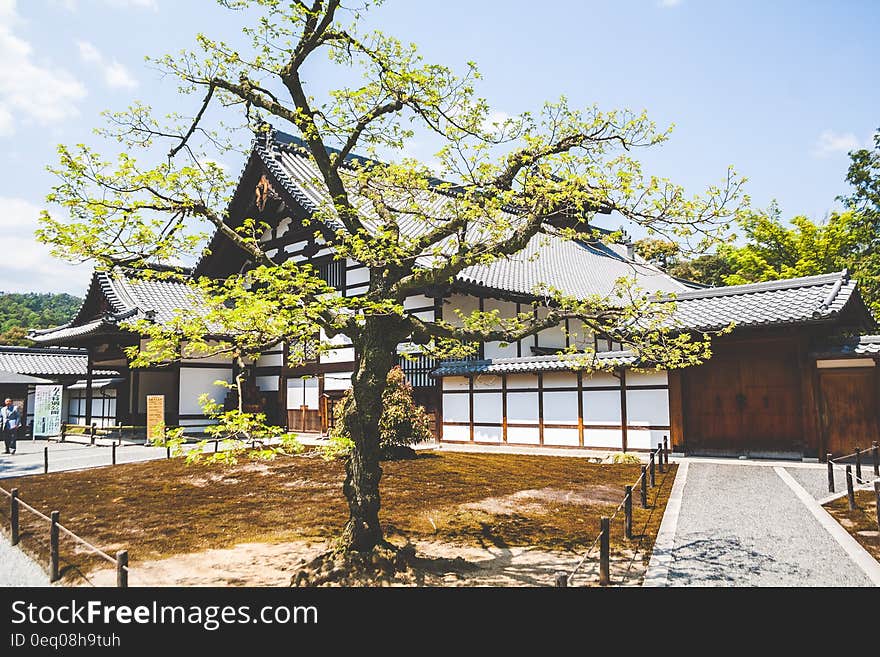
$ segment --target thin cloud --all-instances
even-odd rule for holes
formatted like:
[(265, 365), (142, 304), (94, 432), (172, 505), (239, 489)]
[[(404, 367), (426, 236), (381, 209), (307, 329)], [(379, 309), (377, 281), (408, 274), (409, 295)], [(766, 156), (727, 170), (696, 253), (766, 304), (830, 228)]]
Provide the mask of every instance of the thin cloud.
[(23, 22), (18, 14), (15, 0), (0, 0), (0, 135), (14, 135), (16, 123), (20, 121), (46, 124), (59, 122), (78, 115), (76, 104), (87, 95), (85, 86), (70, 73), (56, 66), (44, 66), (34, 62), (34, 49), (30, 43), (15, 33), (16, 28)]
[(672, 8), (680, 6), (682, 4), (682, 0), (660, 0), (657, 5), (661, 8)]
[(122, 64), (116, 60), (107, 60), (94, 45), (85, 41), (77, 41), (77, 46), (79, 50), (81, 60), (86, 63), (96, 66), (102, 73), (105, 83), (112, 88), (125, 88), (132, 89), (138, 86), (138, 82)]
[(852, 132), (840, 133), (829, 129), (822, 132), (814, 145), (813, 152), (814, 156), (819, 157), (826, 157), (842, 153), (846, 153), (861, 146), (860, 140)]
[[(125, 9), (148, 9), (154, 11), (158, 11), (158, 4), (157, 0), (103, 0), (103, 4), (114, 8)], [(54, 1), (66, 9), (73, 12), (77, 11), (79, 7), (79, 0), (56, 0)]]
[(0, 259), (0, 291), (13, 292), (66, 292), (77, 295), (82, 295), (90, 279), (92, 267), (87, 264), (73, 265), (52, 257), (48, 246), (36, 241), (34, 232), (38, 226), (38, 219), (41, 208), (25, 199), (9, 197), (0, 197), (0, 229), (3, 235), (4, 252), (12, 255)]

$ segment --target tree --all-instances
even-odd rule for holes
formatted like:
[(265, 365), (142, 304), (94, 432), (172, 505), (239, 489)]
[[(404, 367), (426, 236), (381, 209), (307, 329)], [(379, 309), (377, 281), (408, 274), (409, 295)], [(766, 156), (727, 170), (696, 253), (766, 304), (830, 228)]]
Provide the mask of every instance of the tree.
[(711, 286), (720, 286), (725, 285), (725, 277), (733, 273), (730, 262), (722, 255), (718, 253), (705, 253), (689, 259), (685, 255), (680, 244), (671, 240), (647, 237), (636, 241), (634, 245), (637, 253), (646, 260), (660, 266), (669, 274), (678, 278)]
[[(380, 32), (363, 32), (359, 11), (344, 9), (338, 0), (281, 3), (276, 0), (221, 0), (221, 6), (259, 17), (243, 30), (250, 43), (247, 52), (200, 34), (197, 51), (159, 58), (154, 64), (180, 82), (182, 94), (200, 98), (191, 115), (160, 119), (144, 104), (110, 115), (103, 136), (119, 140), (123, 151), (112, 161), (88, 146), (59, 147), (58, 181), (48, 199), (66, 209), (70, 222), (45, 213), (39, 235), (59, 255), (108, 267), (122, 265), (141, 270), (145, 276), (179, 277), (205, 298), (201, 314), (181, 315), (164, 326), (141, 321), (131, 326), (150, 340), (133, 361), (136, 365), (210, 352), (250, 358), (283, 339), (294, 355), (322, 329), (326, 336), (347, 335), (360, 355), (352, 379), (354, 401), (343, 422), (354, 444), (342, 487), (351, 513), (339, 543), (345, 550), (368, 551), (384, 540), (380, 520), (380, 422), (387, 375), (397, 363), (397, 344), (408, 339), (432, 355), (468, 353), (478, 341), (516, 341), (572, 317), (634, 350), (648, 363), (679, 368), (707, 356), (707, 340), (670, 329), (671, 302), (652, 298), (622, 280), (613, 294), (574, 299), (544, 285), (534, 291), (535, 304), (550, 308), (543, 316), (529, 310), (509, 319), (484, 311), (432, 323), (403, 313), (403, 301), (412, 294), (446, 289), (460, 271), (516, 253), (548, 229), (548, 219), (566, 218), (560, 235), (590, 240), (604, 239), (589, 223), (596, 210), (612, 211), (661, 235), (705, 240), (722, 230), (741, 198), (741, 181), (732, 170), (703, 196), (686, 197), (682, 188), (665, 179), (646, 175), (630, 152), (668, 139), (643, 113), (572, 109), (564, 99), (493, 125), (489, 103), (476, 94), (477, 67), (469, 63), (461, 76), (445, 66), (423, 62), (416, 49)], [(354, 258), (370, 268), (369, 290), (360, 297), (339, 297), (310, 266), (273, 262), (259, 242), (267, 227), (250, 218), (239, 229), (228, 226), (223, 206), (230, 185), (217, 161), (234, 146), (229, 116), (238, 117), (237, 127), (263, 136), (270, 120), (301, 135), (318, 171), (316, 182), (331, 199), (307, 220), (340, 258)], [(150, 264), (200, 252), (206, 236), (196, 232), (199, 225), (222, 233), (248, 255), (252, 268), (223, 280), (189, 280), (184, 273), (150, 270)], [(327, 55), (339, 74), (336, 87), (324, 95), (309, 91), (304, 75), (320, 55)], [(429, 134), (440, 143), (435, 171), (405, 156), (405, 147), (416, 134)], [(428, 208), (419, 201), (428, 193), (442, 193), (445, 202)], [(584, 346), (584, 366), (592, 364), (590, 347)], [(154, 156), (160, 145), (167, 148), (167, 158)], [(419, 229), (401, 230), (402, 218)], [(356, 152), (371, 158), (350, 158)]]

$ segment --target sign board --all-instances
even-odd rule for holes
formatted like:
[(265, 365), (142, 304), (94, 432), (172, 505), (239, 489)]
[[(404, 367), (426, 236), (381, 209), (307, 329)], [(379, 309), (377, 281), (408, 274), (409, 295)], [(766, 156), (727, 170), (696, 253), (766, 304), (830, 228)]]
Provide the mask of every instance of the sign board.
[(146, 421), (148, 438), (156, 438), (161, 437), (164, 424), (164, 405), (165, 395), (146, 395), (147, 418)]
[(35, 385), (33, 436), (55, 436), (61, 434), (61, 421), (63, 385)]

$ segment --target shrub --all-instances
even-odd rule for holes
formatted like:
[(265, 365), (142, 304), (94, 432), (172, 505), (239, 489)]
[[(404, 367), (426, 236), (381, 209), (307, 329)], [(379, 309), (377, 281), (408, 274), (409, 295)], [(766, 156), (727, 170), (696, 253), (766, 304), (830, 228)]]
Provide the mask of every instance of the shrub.
[(640, 457), (634, 454), (619, 452), (611, 455), (608, 459), (610, 463), (633, 464), (639, 464), (642, 462)]
[[(433, 438), (430, 428), (429, 415), (414, 401), (412, 386), (406, 382), (404, 373), (398, 365), (389, 372), (383, 394), (383, 413), (379, 423), (380, 437), (380, 448), (384, 458), (395, 457), (407, 452), (406, 448)], [(330, 433), (330, 441), (323, 451), (326, 458), (336, 458), (347, 455), (353, 444), (344, 429), (344, 418), (354, 402), (352, 391), (348, 390), (334, 409), (334, 426)]]

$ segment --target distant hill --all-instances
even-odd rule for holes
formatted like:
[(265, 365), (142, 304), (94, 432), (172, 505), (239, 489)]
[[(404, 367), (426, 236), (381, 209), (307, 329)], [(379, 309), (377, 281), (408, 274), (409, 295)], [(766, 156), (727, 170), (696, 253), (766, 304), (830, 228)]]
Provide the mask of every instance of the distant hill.
[(24, 337), (30, 329), (50, 327), (65, 323), (73, 318), (81, 303), (81, 299), (65, 293), (60, 294), (42, 293), (10, 293), (0, 292), (0, 344), (13, 345), (25, 345), (32, 344)]

